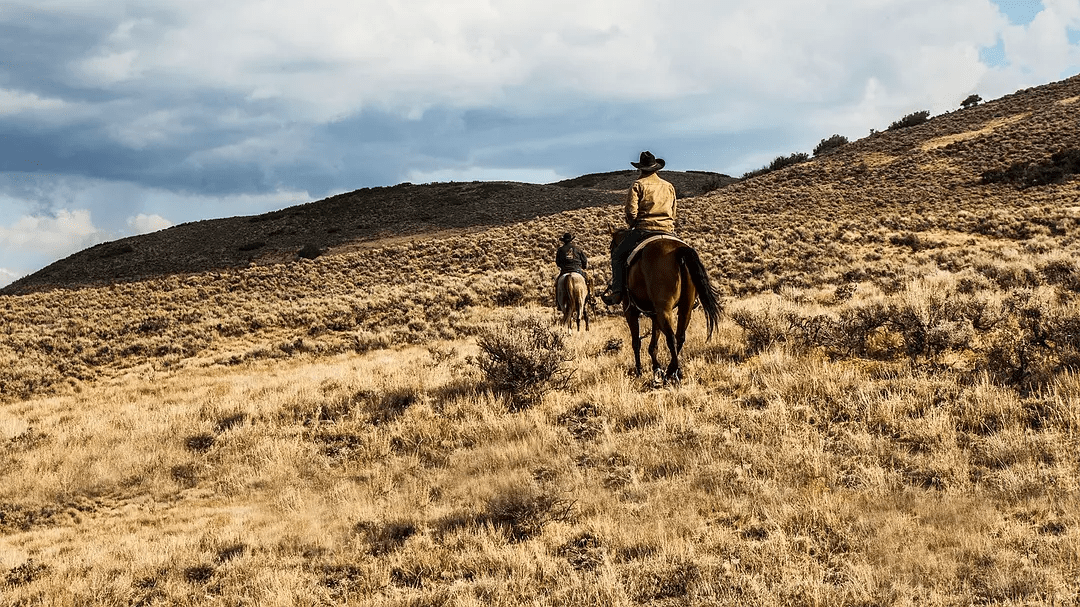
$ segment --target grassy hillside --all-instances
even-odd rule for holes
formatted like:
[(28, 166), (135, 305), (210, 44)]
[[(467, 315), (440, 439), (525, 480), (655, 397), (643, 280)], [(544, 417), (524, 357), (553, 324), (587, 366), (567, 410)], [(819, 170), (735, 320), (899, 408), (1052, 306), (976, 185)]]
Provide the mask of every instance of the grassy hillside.
[[(710, 342), (696, 319), (686, 346), (687, 382), (658, 390), (625, 373), (632, 361), (622, 319), (603, 315), (590, 333), (567, 335), (550, 325), (551, 260), (561, 232), (574, 230), (605, 280), (606, 225), (621, 218), (617, 204), (590, 206), (461, 232), (368, 243), (314, 259), (0, 297), (0, 591), (13, 604), (715, 605), (880, 605), (1075, 604), (1080, 598), (1080, 273), (1077, 254), (1080, 188), (1069, 154), (1079, 148), (1080, 77), (851, 142), (815, 160), (682, 200), (679, 232), (698, 248), (725, 300), (725, 319)], [(495, 342), (562, 381), (502, 383), (486, 345)], [(607, 188), (607, 176), (587, 176), (553, 188)]]
[[(20, 294), (53, 288), (74, 288), (243, 267), (287, 263), (366, 248), (383, 247), (390, 243), (482, 231), (493, 226), (508, 225), (569, 210), (618, 204), (634, 172), (625, 171), (592, 175), (548, 185), (501, 182), (442, 183), (419, 185), (407, 183), (391, 187), (367, 188), (256, 216), (227, 218), (187, 223), (153, 233), (101, 244), (72, 255), (0, 289), (0, 294)], [(696, 171), (667, 173), (680, 196), (692, 196), (726, 185), (735, 179), (715, 173)]]

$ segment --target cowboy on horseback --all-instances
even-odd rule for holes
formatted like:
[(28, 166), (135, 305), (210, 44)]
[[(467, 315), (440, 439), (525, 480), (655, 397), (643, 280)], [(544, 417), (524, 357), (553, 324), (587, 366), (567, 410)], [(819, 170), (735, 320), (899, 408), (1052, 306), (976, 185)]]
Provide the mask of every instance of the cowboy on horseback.
[(657, 234), (674, 234), (677, 205), (674, 185), (658, 177), (657, 172), (665, 166), (665, 160), (656, 158), (650, 151), (643, 151), (638, 161), (630, 164), (640, 170), (639, 177), (630, 187), (625, 206), (626, 220), (630, 228), (628, 234), (611, 252), (612, 282), (601, 298), (606, 305), (614, 305), (622, 301), (624, 295), (627, 269), (627, 259), (632, 250), (647, 237)]
[(587, 284), (592, 284), (588, 276), (585, 271), (588, 265), (588, 260), (586, 255), (572, 243), (574, 236), (572, 233), (568, 232), (562, 236), (561, 240), (563, 244), (557, 251), (555, 261), (560, 270), (560, 275), (565, 273), (574, 272), (581, 274), (585, 279)]
[[(555, 298), (557, 308), (564, 312), (564, 322), (569, 326), (572, 318), (576, 320), (580, 331), (580, 320), (585, 319), (587, 331), (590, 322), (585, 308), (592, 296), (591, 281), (585, 271), (588, 265), (587, 255), (572, 243), (574, 236), (571, 232), (566, 232), (561, 239), (563, 244), (557, 251), (555, 261), (561, 272), (556, 280)], [(581, 275), (574, 283), (575, 275)]]

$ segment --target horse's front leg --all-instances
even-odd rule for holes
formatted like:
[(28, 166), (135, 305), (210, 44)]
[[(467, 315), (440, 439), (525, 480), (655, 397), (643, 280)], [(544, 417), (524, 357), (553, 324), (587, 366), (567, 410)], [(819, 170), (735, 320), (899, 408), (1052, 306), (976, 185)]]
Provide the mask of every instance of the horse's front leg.
[(624, 312), (625, 317), (631, 336), (631, 344), (634, 355), (635, 367), (635, 375), (640, 377), (642, 372), (640, 352), (641, 344), (639, 316), (638, 312), (634, 309), (627, 308)]
[(658, 329), (656, 320), (654, 318), (651, 334), (649, 349), (652, 364), (653, 380), (654, 387), (662, 386), (664, 379), (664, 374), (663, 369), (658, 359), (658, 347), (660, 332)]

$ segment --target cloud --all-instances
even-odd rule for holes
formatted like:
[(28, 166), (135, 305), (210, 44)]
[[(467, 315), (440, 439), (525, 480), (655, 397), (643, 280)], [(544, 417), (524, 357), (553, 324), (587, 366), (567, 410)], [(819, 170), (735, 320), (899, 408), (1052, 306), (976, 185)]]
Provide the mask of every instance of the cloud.
[(149, 215), (140, 213), (140, 214), (128, 218), (127, 223), (130, 232), (134, 234), (143, 234), (157, 231), (171, 227), (173, 223), (157, 214)]
[(56, 260), (96, 244), (128, 236), (156, 231), (184, 222), (220, 217), (258, 214), (312, 200), (306, 192), (284, 190), (263, 194), (239, 194), (221, 197), (141, 187), (130, 183), (72, 177), (47, 177), (31, 174), (0, 174), (0, 262), (7, 272), (19, 276), (35, 271)]
[(13, 264), (15, 268), (7, 269), (7, 272), (20, 275), (29, 271), (28, 263), (38, 259), (58, 259), (107, 240), (106, 234), (94, 225), (89, 211), (81, 209), (73, 211), (62, 209), (50, 216), (23, 216), (9, 226), (0, 225), (0, 252), (4, 253), (5, 265)]
[(35, 94), (21, 91), (0, 89), (0, 116), (19, 114), (28, 111), (49, 111), (60, 110), (66, 107), (65, 102), (59, 99), (47, 98), (42, 98)]
[(0, 266), (0, 287), (3, 287), (13, 282), (23, 275), (15, 272), (14, 272)]

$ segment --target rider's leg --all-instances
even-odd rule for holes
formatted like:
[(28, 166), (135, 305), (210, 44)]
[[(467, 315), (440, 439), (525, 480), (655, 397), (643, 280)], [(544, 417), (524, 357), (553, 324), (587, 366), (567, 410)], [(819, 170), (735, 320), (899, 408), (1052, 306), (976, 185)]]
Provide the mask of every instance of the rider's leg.
[(641, 240), (639, 232), (635, 230), (631, 230), (619, 245), (611, 253), (612, 275), (612, 281), (607, 291), (600, 297), (606, 304), (613, 305), (621, 301), (625, 285), (626, 266), (627, 258), (632, 250)]

